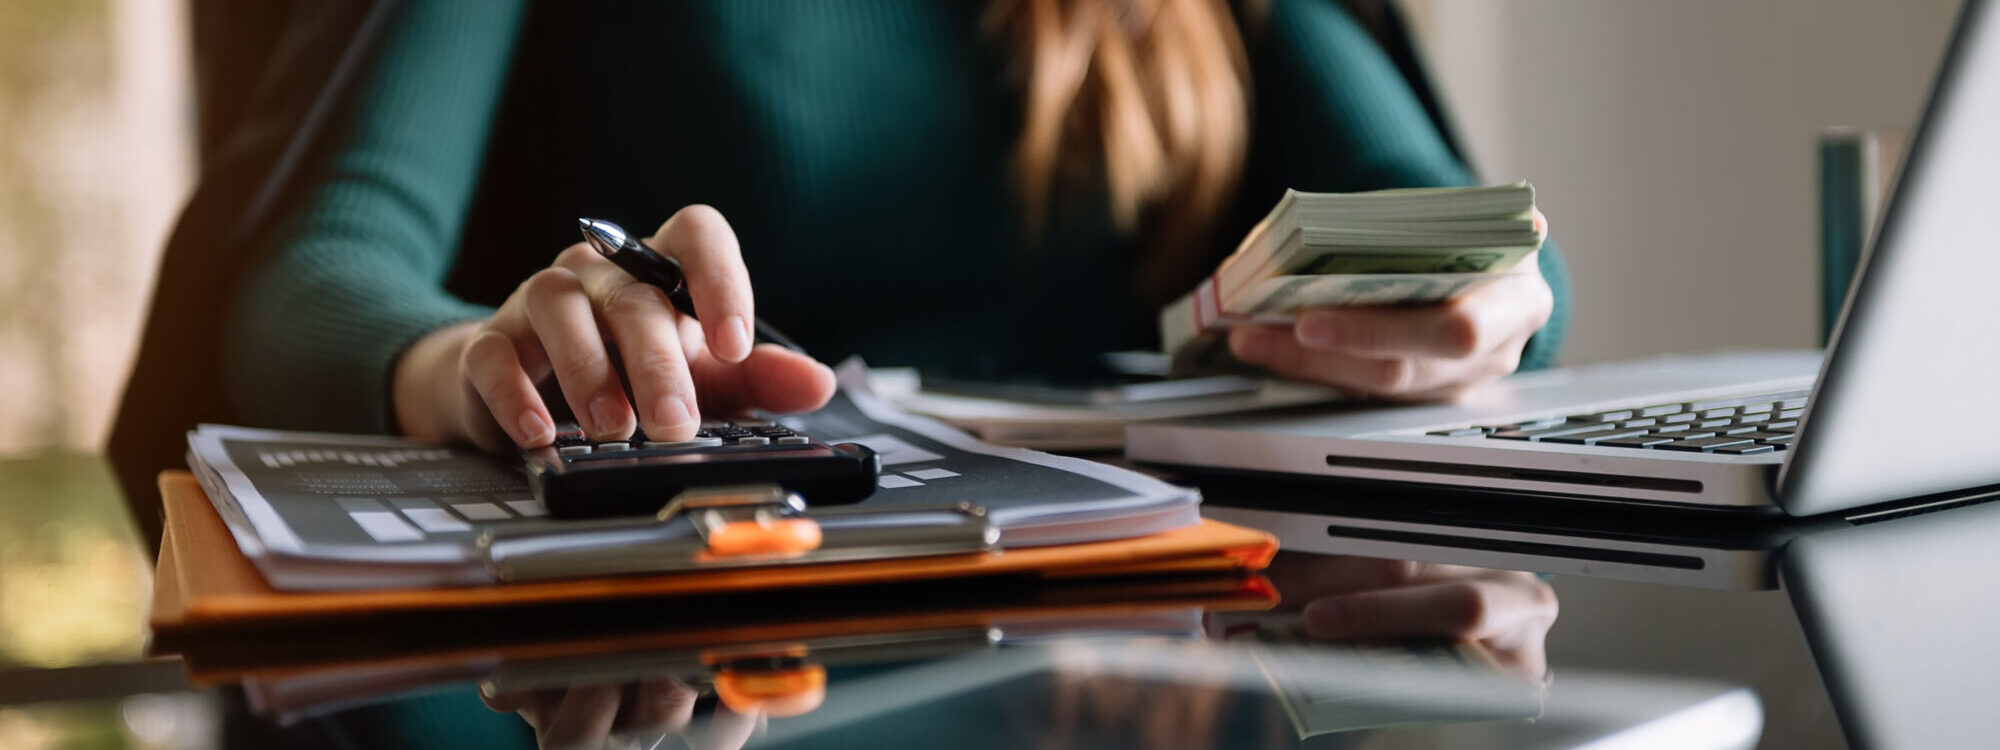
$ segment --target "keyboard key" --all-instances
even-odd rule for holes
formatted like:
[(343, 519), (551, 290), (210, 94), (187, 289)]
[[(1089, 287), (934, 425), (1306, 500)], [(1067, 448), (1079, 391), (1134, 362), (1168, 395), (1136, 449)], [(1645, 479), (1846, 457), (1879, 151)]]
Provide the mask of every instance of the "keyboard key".
[[(1787, 399), (1797, 399), (1802, 406), (1804, 397), (1809, 396), (1810, 390), (1801, 390), (1777, 393), (1768, 393), (1743, 396), (1722, 398), (1690, 403), (1687, 409), (1698, 412), (1725, 407), (1735, 407), (1753, 403), (1772, 402), (1788, 403)], [(1780, 408), (1793, 408), (1785, 405)]]
[(1621, 427), (1629, 428), (1646, 427), (1655, 426), (1659, 420), (1652, 418), (1640, 418), (1626, 421), (1621, 424)]
[(1687, 432), (1692, 429), (1691, 425), (1683, 424), (1675, 424), (1656, 427), (1651, 432), (1656, 435), (1670, 435)]
[(1736, 409), (1732, 408), (1720, 408), (1703, 411), (1701, 414), (1702, 418), (1709, 419), (1732, 417), (1736, 415)]
[(1530, 430), (1505, 430), (1488, 435), (1489, 438), (1533, 441), (1553, 437), (1561, 437), (1579, 435), (1616, 429), (1616, 424), (1590, 424), (1578, 426), (1568, 426), (1558, 429)]
[(1531, 431), (1551, 428), (1565, 424), (1569, 421), (1567, 417), (1549, 417), (1518, 423), (1510, 427), (1515, 430)]
[(1684, 405), (1676, 402), (1672, 404), (1663, 404), (1644, 407), (1638, 410), (1638, 416), (1643, 417), (1655, 417), (1673, 414), (1683, 411)]
[(1738, 437), (1706, 437), (1688, 440), (1680, 440), (1673, 443), (1659, 445), (1654, 449), (1694, 452), (1708, 452), (1723, 447), (1751, 444), (1755, 442)]
[(1589, 422), (1596, 423), (1624, 421), (1635, 417), (1634, 411), (1629, 409), (1622, 409), (1586, 415), (1572, 419), (1571, 421)]
[(1761, 413), (1748, 413), (1738, 416), (1735, 421), (1739, 424), (1759, 423), (1771, 420), (1771, 414), (1767, 412)]
[(1549, 437), (1543, 438), (1540, 442), (1560, 444), (1570, 444), (1589, 445), (1605, 439), (1626, 438), (1643, 436), (1647, 434), (1646, 429), (1628, 430), (1619, 429), (1606, 432), (1591, 433), (1583, 435), (1573, 435)]
[(1791, 408), (1778, 412), (1779, 419), (1800, 419), (1803, 415), (1803, 408)]
[(1763, 425), (1763, 429), (1770, 431), (1778, 431), (1780, 430), (1789, 431), (1797, 427), (1798, 422), (1795, 420), (1784, 420), (1782, 421), (1773, 421)]
[(1742, 407), (1741, 411), (1745, 413), (1766, 413), (1771, 412), (1774, 408), (1774, 404), (1769, 402), (1759, 403), (1748, 404)]
[(1487, 430), (1484, 427), (1463, 427), (1462, 428), (1432, 431), (1425, 434), (1433, 436), (1450, 437), (1461, 437), (1478, 436), (1486, 434)]
[(1737, 435), (1747, 433), (1757, 432), (1760, 429), (1754, 425), (1733, 425), (1722, 430), (1723, 435)]
[(1789, 433), (1779, 433), (1759, 431), (1750, 431), (1752, 432), (1732, 433), (1736, 436), (1748, 439), (1761, 441), (1772, 438), (1780, 438), (1788, 440), (1792, 437)]
[(1778, 408), (1785, 410), (1802, 409), (1807, 403), (1807, 398), (1792, 398), (1783, 400), (1778, 403)]
[(1694, 425), (1695, 427), (1705, 429), (1723, 428), (1732, 424), (1733, 420), (1726, 418), (1716, 418), (1714, 419), (1705, 419)]
[(1667, 424), (1674, 424), (1691, 422), (1698, 418), (1698, 414), (1691, 412), (1682, 412), (1673, 414), (1666, 415), (1661, 418), (1661, 422)]
[(1620, 447), (1647, 448), (1674, 441), (1671, 436), (1649, 435), (1645, 436), (1627, 437), (1601, 440), (1593, 444), (1599, 446)]
[(1776, 447), (1766, 444), (1750, 444), (1746, 445), (1717, 448), (1713, 452), (1720, 454), (1741, 455), (1767, 453), (1777, 451)]
[(1789, 433), (1774, 434), (1768, 433), (1757, 433), (1760, 434), (1768, 434), (1771, 436), (1758, 438), (1760, 442), (1782, 446), (1791, 443), (1795, 436)]

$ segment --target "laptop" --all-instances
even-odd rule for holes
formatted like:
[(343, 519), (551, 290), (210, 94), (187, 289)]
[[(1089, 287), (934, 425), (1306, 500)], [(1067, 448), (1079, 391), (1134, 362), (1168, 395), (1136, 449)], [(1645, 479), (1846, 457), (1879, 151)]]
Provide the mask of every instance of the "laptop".
[(1173, 467), (1457, 487), (1631, 504), (1807, 516), (2000, 484), (2000, 327), (1990, 295), (2000, 278), (2000, 238), (1992, 221), (2000, 208), (2000, 20), (1983, 0), (1970, 0), (1962, 11), (1915, 138), (1868, 257), (1864, 258), (1827, 351), (1742, 351), (1667, 357), (1522, 374), (1505, 379), (1463, 403), (1389, 408), (1349, 406), (1138, 424), (1127, 430), (1127, 456), (1136, 461)]

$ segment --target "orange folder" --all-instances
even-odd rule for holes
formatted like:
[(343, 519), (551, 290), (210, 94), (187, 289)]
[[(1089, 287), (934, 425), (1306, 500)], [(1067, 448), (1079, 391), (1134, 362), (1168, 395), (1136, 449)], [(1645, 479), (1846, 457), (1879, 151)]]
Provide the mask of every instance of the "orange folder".
[(164, 471), (159, 477), (166, 522), (149, 621), (156, 640), (215, 632), (387, 616), (633, 599), (649, 599), (755, 592), (794, 588), (858, 585), (1001, 576), (1053, 579), (1262, 570), (1277, 550), (1275, 538), (1266, 533), (1210, 520), (1199, 525), (1134, 539), (943, 556), (548, 581), (451, 588), (289, 592), (272, 589), (238, 547), (196, 479), (187, 471)]

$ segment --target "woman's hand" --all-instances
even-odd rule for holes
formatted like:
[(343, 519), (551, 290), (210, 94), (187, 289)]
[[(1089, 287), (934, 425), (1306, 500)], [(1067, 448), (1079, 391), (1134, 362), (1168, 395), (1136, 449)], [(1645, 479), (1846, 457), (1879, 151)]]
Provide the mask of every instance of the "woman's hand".
[(1505, 667), (1530, 679), (1543, 679), (1547, 670), (1545, 640), (1560, 611), (1554, 589), (1532, 574), (1453, 565), (1344, 556), (1281, 553), (1266, 571), (1288, 604), (1302, 601), (1302, 620), (1309, 635), (1323, 639), (1366, 641), (1426, 637), (1480, 643)]
[[(1299, 311), (1292, 326), (1241, 325), (1230, 332), (1229, 349), (1239, 361), (1265, 368), (1284, 377), (1332, 386), (1359, 396), (1404, 400), (1448, 400), (1516, 370), (1527, 339), (1545, 324), (1553, 311), (1553, 294), (1536, 267), (1535, 272), (1509, 276), (1465, 296), (1439, 304), (1419, 307), (1318, 308)], [(1547, 222), (1537, 209), (1534, 215), (1537, 226), (1544, 229)], [(1521, 262), (1535, 264), (1533, 256)]]
[(488, 450), (548, 445), (555, 438), (554, 421), (535, 384), (553, 374), (576, 421), (593, 440), (615, 440), (630, 436), (638, 426), (653, 440), (691, 440), (705, 410), (727, 415), (754, 409), (782, 412), (808, 411), (824, 404), (833, 392), (832, 370), (804, 355), (771, 345), (752, 346), (753, 296), (734, 231), (715, 209), (698, 205), (680, 210), (646, 244), (681, 263), (700, 322), (675, 311), (662, 290), (638, 281), (581, 242), (561, 252), (552, 265), (528, 278), (487, 320), (442, 328), (420, 339), (397, 361), (391, 393), (399, 429), (413, 437), (469, 440)]
[(514, 712), (533, 728), (541, 750), (619, 750), (632, 747), (659, 747), (667, 735), (682, 735), (684, 746), (706, 750), (735, 750), (744, 746), (766, 720), (760, 711), (742, 715), (718, 704), (713, 713), (698, 723), (694, 715), (698, 692), (672, 679), (655, 679), (626, 684), (576, 685), (560, 688), (501, 693), (482, 685), (479, 696), (489, 709), (503, 713)]

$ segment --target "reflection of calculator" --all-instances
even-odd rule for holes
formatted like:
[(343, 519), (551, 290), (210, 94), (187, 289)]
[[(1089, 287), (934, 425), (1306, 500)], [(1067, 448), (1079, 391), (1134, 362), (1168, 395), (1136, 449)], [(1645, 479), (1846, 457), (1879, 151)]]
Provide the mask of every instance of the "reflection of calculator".
[(654, 514), (684, 490), (693, 487), (752, 484), (776, 484), (801, 495), (810, 506), (859, 502), (875, 490), (881, 464), (874, 451), (858, 443), (825, 444), (769, 420), (748, 417), (732, 420), (707, 420), (692, 440), (673, 442), (652, 441), (642, 433), (621, 441), (591, 441), (574, 423), (560, 425), (554, 445), (523, 452), (531, 489), (554, 517), (590, 517)]

